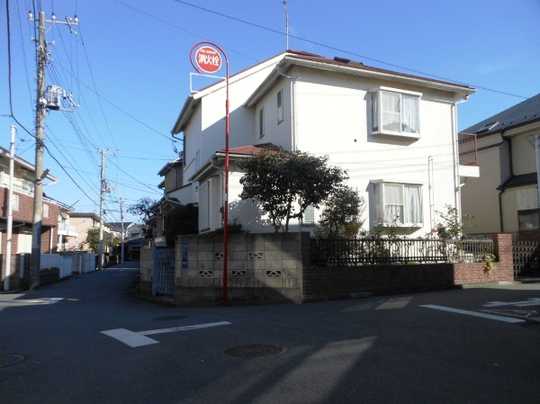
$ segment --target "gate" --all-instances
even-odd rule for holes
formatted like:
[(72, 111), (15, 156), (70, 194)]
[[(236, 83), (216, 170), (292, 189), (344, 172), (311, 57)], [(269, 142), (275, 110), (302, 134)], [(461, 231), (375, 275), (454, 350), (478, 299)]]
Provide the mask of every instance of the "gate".
[(512, 246), (514, 273), (515, 278), (517, 279), (524, 276), (531, 275), (537, 275), (540, 268), (540, 243), (535, 241), (526, 241), (514, 240)]
[(162, 295), (173, 296), (175, 289), (174, 279), (175, 269), (175, 258), (174, 249), (170, 248), (154, 248), (153, 270), (152, 289), (153, 296)]

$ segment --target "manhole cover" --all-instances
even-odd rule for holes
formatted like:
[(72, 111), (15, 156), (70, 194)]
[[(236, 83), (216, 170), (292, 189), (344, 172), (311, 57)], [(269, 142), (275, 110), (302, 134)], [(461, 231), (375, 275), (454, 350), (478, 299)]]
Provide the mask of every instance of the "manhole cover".
[(188, 316), (182, 315), (167, 315), (169, 316), (164, 316), (156, 317), (152, 320), (159, 321), (166, 321), (175, 320), (184, 319)]
[(276, 355), (281, 353), (287, 350), (283, 347), (275, 345), (255, 344), (250, 345), (245, 345), (233, 347), (226, 349), (225, 352), (226, 354), (234, 357), (247, 358), (251, 358), (272, 355)]
[(13, 366), (25, 360), (25, 356), (18, 354), (1, 354), (0, 352), (0, 368), (4, 368), (6, 367)]

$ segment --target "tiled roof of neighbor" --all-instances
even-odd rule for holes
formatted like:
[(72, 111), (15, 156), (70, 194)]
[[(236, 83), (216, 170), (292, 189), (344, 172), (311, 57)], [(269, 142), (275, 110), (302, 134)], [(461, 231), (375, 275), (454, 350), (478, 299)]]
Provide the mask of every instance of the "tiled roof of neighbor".
[(513, 106), (486, 119), (464, 130), (463, 132), (480, 134), (484, 135), (499, 132), (503, 130), (540, 120), (540, 93), (520, 103)]

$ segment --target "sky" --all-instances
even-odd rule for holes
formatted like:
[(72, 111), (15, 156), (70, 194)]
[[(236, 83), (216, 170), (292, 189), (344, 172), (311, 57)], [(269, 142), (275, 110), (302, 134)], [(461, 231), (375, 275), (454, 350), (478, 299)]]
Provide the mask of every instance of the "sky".
[[(47, 144), (53, 154), (88, 195), (79, 190), (51, 157), (46, 155), (46, 165), (59, 180), (45, 187), (46, 194), (70, 205), (77, 211), (97, 211), (99, 172), (98, 148), (107, 149), (106, 175), (112, 188), (106, 199), (107, 221), (119, 220), (119, 198), (124, 198), (128, 207), (142, 197), (160, 198), (158, 170), (169, 160), (174, 160), (182, 145), (171, 141), (170, 131), (189, 91), (189, 49), (199, 40), (212, 40), (222, 45), (229, 54), (232, 73), (285, 50), (284, 36), (203, 11), (174, 0), (41, 0), (48, 17), (53, 10), (58, 19), (78, 14), (81, 26), (73, 33), (64, 25), (49, 26), (47, 34), (51, 56), (47, 74), (47, 84), (59, 84), (71, 91), (79, 106), (74, 112), (49, 112), (46, 121)], [(343, 56), (370, 65), (408, 72), (412, 69), (474, 86), (478, 90), (467, 102), (459, 106), (459, 128), (463, 129), (540, 92), (540, 0), (455, 0), (448, 2), (425, 0), (379, 0), (375, 2), (352, 0), (289, 0), (290, 31), (293, 35), (338, 48), (346, 53), (291, 38), (289, 48), (309, 51), (325, 56)], [(14, 113), (28, 128), (33, 129), (33, 100), (35, 92), (35, 64), (31, 26), (26, 17), (32, 0), (10, 0)], [(282, 0), (188, 0), (197, 5), (282, 31), (284, 27)], [(5, 0), (0, 1), (0, 145), (8, 148), (10, 118), (1, 116), (9, 112), (8, 102)], [(32, 138), (18, 130), (18, 154), (32, 162), (34, 158)]]

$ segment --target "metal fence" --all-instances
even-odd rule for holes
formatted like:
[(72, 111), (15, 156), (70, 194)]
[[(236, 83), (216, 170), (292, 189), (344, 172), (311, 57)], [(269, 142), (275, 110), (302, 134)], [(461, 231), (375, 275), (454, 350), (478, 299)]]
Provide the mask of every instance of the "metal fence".
[(540, 242), (534, 241), (526, 241), (514, 240), (512, 247), (514, 273), (517, 278), (540, 268)]
[(482, 262), (488, 254), (495, 254), (495, 248), (493, 240), (482, 239), (468, 240), (413, 239), (349, 239), (345, 240), (323, 239), (312, 239), (311, 244), (311, 263), (320, 266), (355, 266), (379, 264), (414, 264), (433, 263)]

